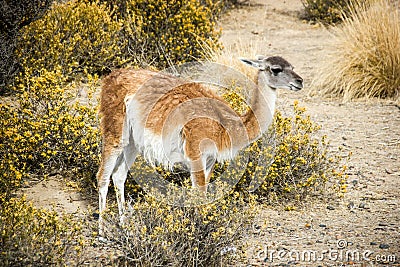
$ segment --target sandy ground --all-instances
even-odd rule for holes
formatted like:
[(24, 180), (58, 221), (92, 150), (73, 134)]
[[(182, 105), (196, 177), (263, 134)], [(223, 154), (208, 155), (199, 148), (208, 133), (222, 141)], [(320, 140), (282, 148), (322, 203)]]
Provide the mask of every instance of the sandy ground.
[[(333, 147), (343, 146), (345, 150), (353, 153), (349, 163), (349, 190), (344, 199), (312, 201), (299, 210), (288, 212), (279, 207), (265, 207), (257, 220), (261, 228), (248, 237), (249, 248), (247, 260), (237, 266), (400, 266), (400, 109), (393, 102), (379, 101), (343, 103), (339, 100), (330, 100), (310, 96), (310, 91), (307, 87), (315, 76), (319, 65), (326, 53), (326, 45), (332, 37), (328, 29), (300, 21), (297, 15), (303, 7), (300, 0), (277, 1), (273, 0), (252, 0), (250, 6), (231, 11), (221, 22), (223, 29), (222, 41), (225, 47), (234, 48), (239, 45), (255, 44), (261, 49), (253, 54), (280, 55), (287, 59), (295, 66), (296, 70), (305, 80), (306, 89), (295, 93), (280, 91), (277, 108), (285, 113), (291, 110), (295, 99), (299, 100), (301, 106), (305, 106), (312, 119), (322, 125), (322, 130), (328, 137)], [(24, 190), (28, 198), (34, 201), (38, 206), (49, 207), (55, 206), (57, 210), (75, 213), (87, 209), (89, 204), (84, 197), (57, 179), (51, 179), (47, 181), (39, 182)]]

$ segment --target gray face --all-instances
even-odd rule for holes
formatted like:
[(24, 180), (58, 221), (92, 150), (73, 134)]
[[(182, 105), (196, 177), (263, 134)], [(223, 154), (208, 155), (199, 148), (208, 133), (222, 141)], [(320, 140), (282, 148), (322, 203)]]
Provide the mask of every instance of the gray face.
[(257, 68), (262, 72), (261, 74), (265, 76), (268, 86), (274, 89), (280, 88), (284, 88), (296, 91), (303, 89), (303, 80), (298, 74), (293, 71), (293, 66), (287, 61), (281, 57), (275, 56), (267, 58), (262, 56), (257, 56), (259, 57), (255, 60), (241, 59), (241, 61), (247, 64)]

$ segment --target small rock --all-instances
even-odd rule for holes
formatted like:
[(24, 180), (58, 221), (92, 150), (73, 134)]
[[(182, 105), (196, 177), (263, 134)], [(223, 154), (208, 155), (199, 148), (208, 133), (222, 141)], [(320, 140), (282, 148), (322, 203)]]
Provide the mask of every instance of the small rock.
[(393, 174), (393, 171), (389, 169), (385, 168), (386, 173), (389, 174)]
[(350, 210), (354, 209), (355, 205), (353, 201), (349, 202), (349, 204), (347, 206)]
[(328, 210), (335, 210), (335, 208), (333, 206), (329, 205), (327, 207)]
[(356, 179), (352, 180), (353, 187), (354, 186), (358, 184), (358, 180)]
[(311, 228), (311, 224), (307, 223), (305, 225), (306, 228)]
[(370, 242), (370, 245), (374, 246), (378, 244), (375, 242)]
[(326, 228), (326, 225), (324, 224), (319, 224), (319, 228), (320, 227)]
[(94, 219), (99, 219), (99, 213), (93, 213), (92, 215)]
[(388, 249), (390, 246), (387, 244), (380, 244), (379, 247), (381, 249)]
[(378, 226), (387, 227), (388, 225), (389, 224), (383, 223), (379, 223)]
[(359, 208), (363, 209), (367, 208), (365, 203), (363, 202), (362, 201), (359, 205)]

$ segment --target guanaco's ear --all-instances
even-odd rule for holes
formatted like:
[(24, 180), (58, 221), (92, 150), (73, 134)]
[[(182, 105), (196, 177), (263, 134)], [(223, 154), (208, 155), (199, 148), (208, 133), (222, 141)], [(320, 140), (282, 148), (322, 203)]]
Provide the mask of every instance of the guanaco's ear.
[(242, 62), (246, 64), (256, 68), (263, 71), (264, 70), (266, 70), (267, 66), (264, 60), (263, 59), (259, 59), (253, 60), (243, 58), (239, 58)]

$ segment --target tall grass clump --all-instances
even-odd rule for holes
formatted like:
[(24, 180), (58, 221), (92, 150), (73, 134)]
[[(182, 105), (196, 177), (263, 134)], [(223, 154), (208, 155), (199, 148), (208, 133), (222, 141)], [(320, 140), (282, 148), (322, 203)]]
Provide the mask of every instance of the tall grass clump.
[(339, 96), (347, 100), (359, 98), (386, 98), (399, 99), (400, 93), (400, 16), (399, 5), (387, 0), (377, 0), (354, 6), (351, 11), (351, 16), (346, 18), (343, 24), (335, 32), (334, 44), (332, 48), (332, 53), (323, 64), (320, 72), (313, 84), (314, 90), (318, 90), (324, 94), (330, 96)]

